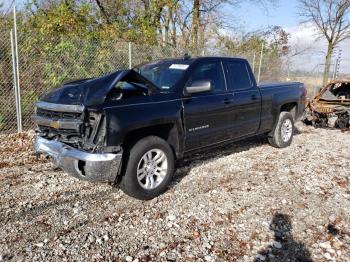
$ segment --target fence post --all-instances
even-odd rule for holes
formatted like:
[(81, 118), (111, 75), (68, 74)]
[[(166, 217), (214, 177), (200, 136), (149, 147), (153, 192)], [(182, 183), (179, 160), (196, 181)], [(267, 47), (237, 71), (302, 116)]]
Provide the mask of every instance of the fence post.
[(129, 69), (132, 69), (132, 49), (131, 42), (129, 42), (128, 45), (128, 49), (129, 63)]
[(22, 118), (21, 99), (20, 87), (19, 68), (19, 63), (18, 48), (17, 29), (16, 9), (16, 7), (14, 4), (13, 10), (14, 30), (14, 34), (13, 41), (14, 47), (13, 52), (14, 50), (14, 57), (16, 66), (17, 67), (13, 69), (16, 70), (16, 76), (17, 80), (16, 83), (17, 88), (16, 89), (17, 91), (16, 102), (18, 109), (17, 114), (17, 118), (18, 132), (22, 132)]
[(17, 124), (17, 128), (18, 132), (22, 132), (22, 128), (21, 124), (20, 113), (19, 94), (17, 73), (16, 66), (16, 58), (15, 53), (14, 36), (13, 31), (12, 29), (10, 33), (11, 45), (12, 60), (13, 72), (13, 79), (14, 83), (15, 99), (16, 108)]
[(261, 71), (262, 63), (263, 55), (264, 45), (264, 41), (262, 44), (261, 53), (259, 67), (258, 73), (258, 77), (257, 82), (259, 83), (260, 81)]

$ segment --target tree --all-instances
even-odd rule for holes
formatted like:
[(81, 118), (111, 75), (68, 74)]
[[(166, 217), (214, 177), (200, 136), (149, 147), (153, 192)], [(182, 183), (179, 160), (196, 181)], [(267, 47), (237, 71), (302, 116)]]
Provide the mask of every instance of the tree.
[(323, 85), (327, 84), (329, 77), (331, 62), (334, 50), (341, 42), (350, 37), (350, 22), (349, 18), (350, 8), (350, 0), (299, 0), (300, 6), (300, 15), (306, 20), (302, 22), (310, 22), (314, 24), (318, 30), (319, 37), (324, 37), (327, 41), (328, 46), (325, 60), (325, 64), (323, 76)]
[[(206, 41), (206, 36), (208, 29), (213, 29), (213, 27), (231, 27), (227, 18), (227, 14), (222, 10), (237, 7), (245, 1), (237, 0), (192, 0), (192, 7), (183, 22), (186, 23), (187, 18), (190, 14), (192, 17), (192, 21), (190, 35), (191, 42), (191, 46), (193, 50), (199, 49), (203, 49), (204, 45)], [(248, 0), (245, 2), (251, 2), (249, 3), (254, 4), (266, 9), (267, 5), (275, 3), (278, 0)], [(228, 15), (232, 18), (232, 14)]]
[(200, 1), (198, 0), (194, 0), (193, 3), (193, 10), (192, 29), (192, 45), (194, 49), (197, 49), (198, 47), (198, 34), (200, 23)]

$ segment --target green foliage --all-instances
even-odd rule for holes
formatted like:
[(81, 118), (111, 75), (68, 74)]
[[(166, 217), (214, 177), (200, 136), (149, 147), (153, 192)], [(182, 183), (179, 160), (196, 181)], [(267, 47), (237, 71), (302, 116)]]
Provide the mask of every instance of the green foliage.
[(261, 50), (262, 44), (264, 44), (264, 49), (266, 53), (270, 53), (279, 56), (287, 55), (288, 49), (289, 34), (285, 32), (282, 28), (275, 26), (265, 31), (248, 33), (241, 38), (233, 38), (229, 36), (225, 36), (218, 35), (219, 43), (218, 41), (218, 46), (225, 50), (234, 54), (259, 53)]
[(235, 38), (224, 35), (218, 35), (218, 39), (217, 48), (221, 49), (221, 52), (225, 54), (229, 54), (233, 56), (238, 56), (243, 57), (249, 60), (252, 66), (255, 65), (255, 70), (258, 66), (258, 62), (260, 58), (262, 49), (262, 45), (264, 45), (261, 73), (263, 81), (268, 80), (278, 80), (282, 73), (283, 67), (283, 60), (286, 55), (288, 55), (289, 49), (288, 43), (290, 35), (280, 27), (276, 26), (268, 29), (268, 30), (249, 33), (239, 38)]
[[(71, 0), (57, 2), (57, 4), (45, 9), (39, 7), (33, 15), (29, 15), (28, 12), (26, 19), (22, 21), (28, 25), (24, 30), (28, 31), (28, 29), (33, 33), (40, 33), (42, 37), (50, 38), (51, 37), (55, 38), (62, 35), (68, 35), (89, 36), (93, 35), (94, 30), (97, 25), (92, 7), (91, 5), (86, 3), (80, 5), (77, 1)], [(34, 1), (28, 4), (27, 9), (33, 9), (36, 2)]]
[(103, 10), (104, 14), (91, 2), (83, 2), (72, 0), (59, 0), (51, 2), (47, 5), (40, 4), (35, 0), (30, 0), (26, 6), (25, 15), (23, 22), (23, 29), (22, 33), (40, 36), (36, 41), (51, 41), (63, 36), (78, 36), (84, 39), (96, 39), (102, 41), (107, 41), (115, 39), (121, 39), (138, 43), (145, 43), (155, 45), (159, 43), (160, 23), (163, 7), (166, 4), (161, 1), (152, 1), (146, 6), (142, 6), (140, 1), (134, 5), (127, 1), (120, 1), (112, 2), (106, 5)]

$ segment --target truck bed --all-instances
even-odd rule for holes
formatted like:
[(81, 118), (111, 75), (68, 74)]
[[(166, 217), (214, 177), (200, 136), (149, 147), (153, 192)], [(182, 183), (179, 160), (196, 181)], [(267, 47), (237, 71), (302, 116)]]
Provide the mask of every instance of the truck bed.
[(303, 84), (299, 82), (262, 82), (264, 83), (259, 83), (258, 86), (260, 88), (265, 88), (278, 87), (295, 86), (299, 86)]

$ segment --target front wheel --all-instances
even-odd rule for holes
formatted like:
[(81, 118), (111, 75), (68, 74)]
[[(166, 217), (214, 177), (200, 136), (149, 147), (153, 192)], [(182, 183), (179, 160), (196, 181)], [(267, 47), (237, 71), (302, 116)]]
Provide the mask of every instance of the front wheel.
[(294, 128), (294, 120), (292, 114), (288, 112), (281, 112), (279, 116), (278, 121), (275, 126), (273, 130), (268, 134), (268, 140), (271, 145), (275, 147), (280, 148), (288, 147), (291, 143), (293, 138)]
[(149, 136), (138, 141), (131, 149), (128, 153), (128, 160), (127, 160), (125, 172), (121, 180), (120, 187), (124, 192), (130, 196), (143, 200), (149, 200), (159, 195), (165, 191), (170, 182), (174, 172), (174, 155), (168, 143), (159, 137), (153, 136)]

